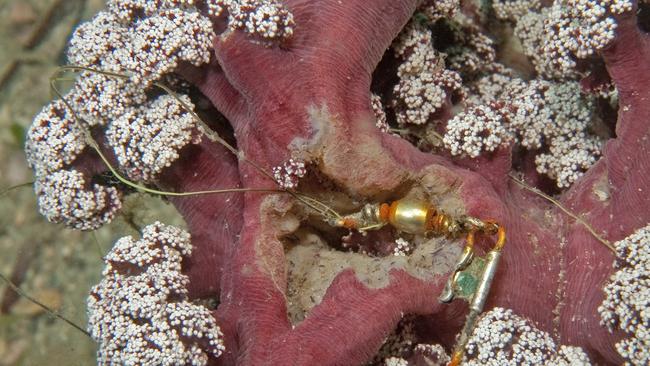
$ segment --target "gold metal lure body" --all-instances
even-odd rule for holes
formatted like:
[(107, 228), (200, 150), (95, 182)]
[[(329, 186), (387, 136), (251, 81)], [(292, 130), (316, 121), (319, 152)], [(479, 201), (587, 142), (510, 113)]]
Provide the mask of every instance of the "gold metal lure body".
[(414, 234), (425, 235), (429, 234), (441, 236), (453, 236), (461, 231), (460, 223), (439, 211), (432, 205), (424, 200), (406, 199), (400, 199), (390, 203), (366, 204), (360, 211), (338, 218), (330, 220), (331, 225), (362, 231), (377, 229), (389, 224), (399, 231)]

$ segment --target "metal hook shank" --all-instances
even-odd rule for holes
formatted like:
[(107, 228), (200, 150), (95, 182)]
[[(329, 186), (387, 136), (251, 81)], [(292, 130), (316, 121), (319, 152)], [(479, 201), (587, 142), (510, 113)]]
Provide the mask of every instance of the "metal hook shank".
[(501, 251), (506, 242), (506, 236), (505, 229), (498, 224), (494, 223), (497, 229), (497, 240), (493, 249), (487, 255), (484, 269), (475, 293), (470, 304), (470, 310), (456, 346), (450, 362), (448, 366), (454, 366), (459, 365), (462, 359), (466, 345), (473, 331), (478, 318), (482, 312), (486, 301), (489, 294), (492, 283), (496, 273), (501, 255)]

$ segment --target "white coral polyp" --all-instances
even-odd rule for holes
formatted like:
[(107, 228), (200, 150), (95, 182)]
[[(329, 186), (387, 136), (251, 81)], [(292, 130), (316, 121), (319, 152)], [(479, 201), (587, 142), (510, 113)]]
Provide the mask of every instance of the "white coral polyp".
[(511, 118), (511, 128), (517, 133), (522, 145), (528, 148), (540, 148), (544, 140), (548, 152), (538, 154), (535, 160), (538, 172), (546, 175), (555, 180), (557, 186), (561, 188), (568, 188), (588, 169), (597, 161), (600, 155), (602, 140), (598, 137), (588, 132), (594, 108), (592, 99), (581, 94), (580, 85), (576, 82), (553, 83), (543, 80), (533, 80), (517, 99), (513, 100), (512, 105), (516, 111)]
[[(119, 193), (115, 187), (105, 187), (89, 182), (90, 178), (73, 169), (76, 158), (87, 147), (83, 128), (110, 125), (108, 134), (121, 166), (135, 180), (150, 181), (165, 167), (178, 158), (180, 148), (195, 141), (192, 117), (171, 96), (165, 95), (153, 101), (149, 100), (152, 85), (174, 71), (179, 63), (183, 62), (197, 66), (210, 62), (215, 35), (212, 20), (200, 13), (191, 0), (109, 0), (107, 9), (77, 28), (71, 40), (68, 55), (70, 63), (92, 69), (81, 72), (78, 81), (62, 101), (53, 102), (37, 115), (29, 131), (26, 146), (28, 160), (35, 173), (40, 210), (51, 221), (64, 223), (78, 229), (93, 229), (112, 219), (119, 205)], [(193, 107), (186, 97), (181, 97), (187, 105)], [(68, 110), (66, 101), (75, 112)], [(109, 75), (105, 72), (112, 72), (120, 75)]]
[(493, 6), (496, 16), (500, 19), (509, 20), (513, 20), (515, 21), (526, 14), (531, 10), (539, 9), (541, 5), (539, 0), (493, 0)]
[(288, 11), (282, 3), (272, 0), (241, 0), (226, 2), (230, 14), (229, 27), (234, 30), (238, 29), (242, 30), (252, 37), (262, 39), (266, 41), (283, 41), (288, 39), (293, 35), (293, 31), (295, 24), (292, 13)]
[(452, 18), (460, 8), (460, 0), (427, 0), (422, 3), (418, 11), (423, 13), (426, 16), (430, 23), (433, 23), (439, 19), (444, 18)]
[(115, 14), (103, 11), (99, 13), (90, 21), (81, 24), (75, 31), (69, 43), (67, 55), (70, 64), (79, 66), (90, 67), (97, 64), (114, 50), (123, 47), (128, 39), (128, 30), (121, 25), (118, 18)]
[(396, 119), (399, 124), (407, 124), (422, 125), (428, 122), (454, 94), (461, 95), (462, 79), (458, 73), (445, 69), (443, 58), (433, 49), (431, 31), (415, 22), (411, 22), (401, 33), (393, 45), (396, 56), (403, 59), (397, 71), (400, 80), (393, 90), (394, 98), (392, 103), (396, 114)]
[(552, 66), (560, 71), (570, 73), (576, 64), (574, 58), (586, 58), (608, 46), (615, 38), (617, 25), (616, 20), (611, 16), (632, 10), (633, 2), (629, 0), (606, 1), (602, 0), (555, 0), (548, 12), (545, 22), (545, 30), (543, 51), (546, 58)]
[[(112, 146), (119, 163), (130, 178), (140, 181), (152, 181), (165, 168), (170, 166), (179, 156), (179, 150), (191, 142), (195, 129), (195, 120), (173, 96), (164, 95), (138, 109), (133, 109), (112, 122), (106, 132), (108, 143)], [(192, 104), (188, 97), (182, 96), (181, 98), (185, 104), (193, 108)]]
[(210, 59), (214, 34), (211, 21), (197, 12), (178, 9), (167, 9), (156, 14), (134, 23), (130, 30), (130, 38), (123, 47), (116, 50), (112, 56), (114, 59), (113, 63), (122, 71), (130, 71), (132, 81), (143, 86), (148, 86), (153, 82), (160, 79), (164, 75), (173, 71), (181, 60), (196, 66), (207, 63)]
[(474, 329), (473, 333), (466, 346), (465, 358), (463, 364), (469, 366), (491, 366), (550, 365), (563, 366), (590, 365), (587, 355), (581, 348), (561, 345), (559, 348), (548, 333), (536, 328), (532, 322), (515, 314), (509, 309), (495, 308), (483, 314)]
[(385, 132), (389, 132), (390, 127), (387, 121), (387, 118), (381, 98), (378, 94), (371, 93), (371, 107), (376, 117), (376, 121), (375, 125), (380, 131)]
[(304, 160), (303, 161), (291, 158), (282, 165), (273, 167), (272, 171), (275, 180), (280, 187), (284, 189), (295, 189), (298, 185), (301, 178), (305, 176), (307, 172)]
[(495, 137), (490, 140), (490, 133), (494, 128), (481, 132), (486, 123), (487, 118), (494, 115), (482, 111), (486, 109), (491, 110), (492, 106), (501, 105), (497, 113), (502, 116), (501, 129), (505, 129), (516, 142), (530, 150), (539, 150), (535, 160), (538, 172), (551, 177), (559, 188), (568, 188), (600, 158), (603, 140), (590, 132), (594, 111), (594, 97), (582, 94), (579, 83), (570, 81), (556, 82), (540, 79), (536, 79), (526, 82), (507, 74), (495, 74), (479, 79), (472, 87), (475, 93), (471, 98), (472, 102), (483, 106), (478, 109), (474, 107), (459, 114), (449, 121), (445, 143), (454, 155), (478, 156), (483, 151), (492, 151), (483, 146), (509, 140), (498, 141)]
[(141, 239), (136, 241), (131, 237), (125, 237), (117, 241), (114, 247), (105, 259), (106, 265), (101, 282), (92, 288), (88, 301), (89, 333), (99, 343), (98, 360), (99, 365), (194, 365), (199, 366), (206, 365), (210, 357), (218, 357), (224, 352), (223, 335), (209, 309), (190, 302), (187, 296), (188, 277), (181, 273), (181, 260), (191, 253), (190, 235), (183, 230), (157, 222), (144, 228)]
[(83, 72), (72, 90), (68, 93), (67, 97), (72, 106), (75, 110), (78, 117), (82, 119), (84, 123), (90, 126), (104, 126), (110, 121), (120, 117), (135, 106), (146, 102), (147, 98), (143, 90), (127, 80), (110, 77), (102, 74), (89, 72)]
[(600, 139), (592, 136), (586, 136), (582, 132), (571, 137), (559, 136), (552, 140), (549, 147), (549, 153), (542, 153), (537, 155), (535, 159), (538, 173), (545, 174), (555, 180), (558, 187), (563, 188), (568, 188), (588, 169), (597, 161), (601, 150), (601, 143)]
[(614, 266), (617, 270), (613, 273), (604, 289), (605, 298), (598, 310), (602, 319), (601, 324), (605, 325), (610, 331), (621, 330), (629, 335), (616, 344), (617, 351), (626, 361), (625, 365), (645, 365), (650, 364), (650, 225), (646, 225), (624, 239), (619, 241), (614, 244), (617, 251), (617, 257)]
[(473, 158), (477, 157), (484, 151), (490, 152), (495, 151), (498, 147), (506, 144), (514, 138), (509, 130), (505, 127), (504, 116), (493, 108), (485, 105), (480, 105), (472, 107), (465, 111), (460, 113), (448, 121), (445, 134), (443, 138), (443, 142), (453, 155), (465, 155)]
[(93, 230), (112, 220), (116, 213), (121, 207), (121, 194), (115, 187), (106, 187), (96, 184), (90, 184), (81, 172), (74, 170), (58, 170), (38, 180), (35, 185), (35, 190), (38, 196), (39, 211), (50, 221), (56, 223), (63, 223), (70, 227), (81, 230)]
[(59, 100), (48, 104), (35, 118), (27, 133), (25, 147), (28, 163), (34, 170), (37, 178), (60, 169), (73, 162), (86, 146), (82, 131), (76, 123), (74, 117), (64, 103)]

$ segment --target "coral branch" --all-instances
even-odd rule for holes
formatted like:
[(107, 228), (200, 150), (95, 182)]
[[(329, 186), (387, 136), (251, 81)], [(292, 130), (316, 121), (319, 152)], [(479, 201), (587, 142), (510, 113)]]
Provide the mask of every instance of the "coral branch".
[[(507, 241), (486, 306), (487, 313), (468, 352), (468, 363), (540, 362), (617, 364), (632, 351), (602, 324), (598, 308), (611, 267), (612, 253), (582, 226), (583, 219), (607, 240), (620, 240), (650, 221), (649, 175), (650, 41), (637, 25), (635, 1), (556, 0), (551, 7), (548, 1), (498, 1), (493, 5), (500, 22), (473, 2), (397, 0), (209, 0), (110, 0), (107, 9), (76, 31), (69, 50), (69, 60), (85, 67), (70, 92), (41, 111), (30, 130), (26, 150), (36, 178), (41, 210), (50, 220), (81, 229), (96, 229), (118, 213), (121, 195), (146, 184), (154, 192), (188, 193), (170, 198), (187, 223), (194, 245), (191, 256), (185, 234), (159, 225), (147, 228), (141, 240), (122, 239), (109, 257), (105, 280), (94, 289), (90, 304), (93, 335), (101, 341), (100, 362), (126, 362), (139, 354), (147, 360), (182, 363), (332, 365), (374, 363), (398, 364), (446, 358), (468, 310), (459, 301), (443, 306), (435, 300), (461, 252), (462, 235), (492, 220), (507, 231)], [(405, 198), (419, 202), (456, 229), (413, 233), (391, 224), (390, 202)], [(408, 320), (414, 323), (412, 346), (381, 347), (393, 329)], [(609, 302), (606, 324), (634, 333), (643, 332), (626, 322), (625, 308)], [(337, 218), (373, 216), (377, 231), (349, 232)], [(544, 200), (508, 180), (515, 169), (553, 200)], [(480, 235), (474, 245), (478, 256), (493, 245), (489, 235)], [(111, 169), (98, 163), (93, 139), (112, 161)], [(620, 274), (607, 289), (610, 300), (621, 296)], [(161, 293), (143, 279), (156, 284), (169, 277), (172, 290)], [(199, 194), (190, 192), (237, 188), (241, 193)], [(192, 301), (214, 303), (219, 302), (212, 315)], [(111, 180), (106, 171), (119, 172), (135, 182)], [(139, 342), (125, 343), (129, 329), (137, 329)], [(169, 356), (167, 350), (188, 342), (193, 345)], [(561, 202), (574, 213), (569, 216), (549, 202)], [(134, 303), (125, 311), (108, 299)], [(441, 232), (460, 234), (442, 238), (430, 237)], [(558, 344), (581, 346), (583, 352)]]
[[(201, 281), (191, 281), (188, 286), (189, 295), (195, 298), (218, 298), (220, 294), (222, 272), (228, 257), (227, 252), (235, 247), (242, 223), (243, 196), (239, 193), (230, 193), (183, 197), (172, 197), (170, 200), (187, 221), (194, 246), (193, 252), (184, 265), (183, 272), (191, 278), (201, 278)], [(237, 159), (222, 146), (206, 141), (197, 145), (191, 146), (182, 153), (178, 161), (161, 174), (159, 184), (167, 190), (177, 192), (190, 192), (222, 188), (235, 188), (240, 186)]]
[[(608, 71), (619, 93), (619, 104), (618, 121), (616, 125), (616, 138), (609, 141), (603, 151), (603, 158), (592, 170), (591, 174), (568, 194), (567, 202), (573, 205), (587, 205), (598, 209), (593, 214), (594, 222), (609, 232), (611, 239), (622, 239), (634, 229), (642, 226), (650, 220), (650, 214), (645, 209), (650, 203), (650, 197), (646, 194), (650, 189), (650, 181), (646, 173), (650, 169), (646, 157), (650, 151), (650, 129), (647, 124), (650, 117), (650, 91), (648, 87), (650, 79), (650, 69), (646, 63), (650, 54), (650, 37), (639, 29), (634, 16), (628, 13), (617, 18), (617, 38), (602, 52)], [(599, 192), (605, 192), (601, 199), (594, 196)], [(612, 223), (611, 217), (625, 218)], [(638, 214), (630, 215), (633, 211)]]

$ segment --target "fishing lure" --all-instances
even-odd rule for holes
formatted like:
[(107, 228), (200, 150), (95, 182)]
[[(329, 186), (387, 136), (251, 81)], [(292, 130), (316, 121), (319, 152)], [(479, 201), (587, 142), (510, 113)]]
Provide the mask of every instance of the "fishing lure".
[[(466, 234), (466, 243), (462, 253), (439, 298), (440, 302), (449, 303), (456, 298), (469, 302), (470, 310), (453, 352), (449, 366), (456, 366), (460, 364), (467, 343), (472, 334), (478, 318), (482, 312), (494, 279), (503, 248), (506, 242), (506, 232), (504, 227), (491, 220), (484, 221), (470, 216), (462, 216), (456, 219), (442, 212), (424, 200), (402, 199), (389, 203), (367, 204), (359, 211), (345, 216), (328, 219), (330, 225), (352, 229), (363, 232), (380, 228), (388, 224), (400, 231), (412, 234), (456, 237), (464, 233)], [(477, 234), (496, 235), (495, 247), (482, 258), (476, 255), (474, 249)]]

